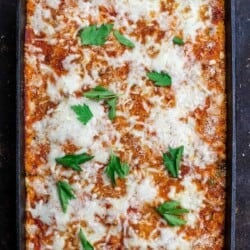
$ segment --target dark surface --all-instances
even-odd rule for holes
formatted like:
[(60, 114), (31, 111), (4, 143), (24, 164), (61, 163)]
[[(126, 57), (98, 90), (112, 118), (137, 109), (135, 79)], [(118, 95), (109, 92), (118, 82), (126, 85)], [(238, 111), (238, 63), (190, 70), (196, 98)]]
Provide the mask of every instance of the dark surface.
[[(15, 56), (15, 24), (16, 4), (16, 0), (0, 0), (0, 97), (0, 195), (0, 250), (10, 250), (15, 249), (15, 232), (16, 228), (15, 221), (15, 86), (15, 65), (16, 61)], [(237, 36), (236, 41), (236, 71), (237, 85), (236, 94), (237, 104), (236, 108), (237, 112), (237, 200), (236, 229), (236, 249), (242, 250), (246, 250), (250, 249), (250, 0), (236, 0), (236, 32)]]
[(15, 60), (15, 11), (16, 5), (14, 0), (5, 1), (0, 0), (0, 198), (0, 250), (15, 250), (15, 173)]
[(236, 21), (237, 33), (236, 44), (237, 48), (236, 52), (237, 92), (236, 90), (237, 102), (237, 168), (237, 189), (236, 193), (237, 197), (236, 232), (236, 237), (237, 249), (244, 250), (250, 250), (250, 0), (236, 0)]

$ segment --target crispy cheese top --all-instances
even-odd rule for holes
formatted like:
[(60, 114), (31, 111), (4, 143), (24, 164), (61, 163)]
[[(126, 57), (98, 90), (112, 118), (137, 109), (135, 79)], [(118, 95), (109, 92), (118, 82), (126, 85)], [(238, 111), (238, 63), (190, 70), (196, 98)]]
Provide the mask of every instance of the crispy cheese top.
[[(25, 160), (27, 195), (26, 222), (27, 249), (32, 250), (52, 249), (57, 250), (80, 249), (79, 230), (82, 229), (89, 242), (97, 249), (164, 249), (168, 250), (205, 249), (217, 250), (223, 248), (225, 189), (225, 174), (223, 168), (225, 157), (225, 133), (226, 125), (224, 65), (224, 0), (218, 0), (28, 0), (25, 53)], [(134, 43), (135, 48), (129, 48), (119, 43), (112, 32), (103, 46), (82, 46), (79, 36), (79, 31), (88, 25), (111, 24)], [(169, 200), (179, 201), (182, 206), (190, 211), (183, 217), (187, 223), (180, 227), (172, 227), (154, 210), (158, 205)], [(119, 94), (116, 107), (116, 118), (111, 121), (108, 117), (108, 108), (105, 102), (87, 99), (83, 94), (99, 85)], [(105, 172), (112, 151), (131, 167), (129, 173), (124, 179), (118, 178), (116, 187), (112, 186)], [(164, 166), (162, 156), (170, 147), (175, 148), (182, 145), (184, 149), (179, 178), (173, 178)], [(78, 172), (57, 164), (55, 158), (70, 154), (79, 154), (84, 152), (94, 155), (94, 159), (81, 165), (82, 171)], [(66, 214), (62, 210), (56, 187), (57, 181), (67, 181), (74, 191), (76, 199), (70, 200)], [(169, 88), (156, 86), (147, 76), (149, 71), (166, 72), (172, 77), (172, 84)], [(85, 126), (78, 120), (71, 106), (87, 104), (93, 113), (93, 117)], [(183, 47), (173, 43), (174, 36), (182, 37), (184, 43)]]

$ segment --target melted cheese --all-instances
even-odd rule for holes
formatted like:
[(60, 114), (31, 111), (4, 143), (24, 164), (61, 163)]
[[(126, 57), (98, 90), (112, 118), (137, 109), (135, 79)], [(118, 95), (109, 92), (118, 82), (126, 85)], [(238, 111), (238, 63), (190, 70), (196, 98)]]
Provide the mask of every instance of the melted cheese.
[(54, 236), (54, 240), (53, 247), (50, 249), (56, 250), (60, 250), (64, 248), (65, 242), (64, 238), (58, 235), (56, 235)]
[(190, 175), (190, 176), (185, 177), (183, 181), (181, 182), (184, 187), (184, 191), (177, 194), (175, 188), (172, 188), (168, 194), (170, 199), (176, 199), (180, 202), (182, 206), (188, 209), (189, 209), (189, 213), (186, 216), (187, 220), (187, 224), (194, 228), (196, 224), (196, 223), (199, 219), (199, 215), (200, 209), (204, 207), (203, 199), (204, 201), (204, 192), (200, 191), (197, 190), (197, 186), (193, 183), (193, 179), (194, 177)]
[(61, 0), (48, 0), (46, 1), (48, 6), (52, 8), (57, 9), (59, 7)]
[(46, 35), (50, 36), (54, 34), (55, 34), (55, 30), (52, 25), (45, 21), (47, 18), (51, 17), (51, 14), (49, 10), (42, 8), (41, 4), (38, 4), (35, 9), (34, 15), (31, 17), (30, 18), (30, 22), (35, 34), (39, 34), (43, 31)]
[[(191, 167), (197, 166), (204, 167), (208, 164), (213, 162), (216, 160), (216, 156), (214, 152), (210, 150), (208, 145), (201, 140), (197, 134), (196, 136), (193, 132), (195, 128), (194, 120), (190, 118), (186, 123), (180, 120), (183, 116), (181, 115), (183, 111), (179, 111), (177, 107), (167, 110), (161, 110), (157, 107), (151, 114), (151, 116), (148, 121), (148, 124), (150, 124), (150, 130), (156, 132), (156, 135), (154, 143), (158, 143), (159, 150), (165, 151), (169, 147), (178, 147), (178, 145), (185, 145), (184, 154), (184, 159), (185, 163)], [(180, 109), (184, 109), (181, 106)], [(190, 92), (190, 96), (192, 96)]]
[[(129, 19), (130, 19), (134, 22), (135, 22), (141, 18), (145, 17), (146, 15), (150, 20), (150, 16), (152, 12), (156, 13), (159, 12), (160, 8), (160, 1), (148, 0), (139, 0), (135, 1), (131, 0), (125, 1), (127, 0), (122, 0), (118, 2), (117, 2), (115, 6), (116, 11), (120, 14), (118, 15), (124, 18), (127, 15)], [(143, 8), (140, 7), (143, 6)]]
[(138, 237), (136, 233), (130, 229), (130, 233), (129, 231), (131, 237), (127, 239), (124, 243), (125, 247), (128, 248), (140, 246), (140, 249), (145, 250), (149, 248), (147, 247), (150, 247), (154, 249), (164, 249), (173, 250), (177, 249), (186, 250), (192, 249), (191, 243), (184, 239), (182, 235), (176, 236), (177, 234), (175, 229), (169, 230), (171, 229), (162, 229), (160, 235), (157, 239), (152, 240), (148, 242)]
[[(28, 0), (29, 8), (28, 15), (27, 34), (31, 36), (26, 45), (26, 96), (27, 100), (26, 129), (27, 172), (26, 183), (28, 192), (27, 205), (28, 223), (26, 227), (28, 243), (26, 248), (34, 250), (38, 243), (42, 249), (79, 249), (80, 244), (76, 237), (81, 226), (87, 238), (97, 249), (146, 249), (187, 250), (199, 246), (206, 247), (215, 244), (216, 238), (222, 239), (223, 228), (218, 224), (217, 229), (209, 232), (209, 222), (200, 215), (205, 209), (207, 216), (214, 216), (218, 210), (223, 216), (223, 191), (213, 190), (212, 195), (208, 186), (209, 179), (218, 169), (224, 152), (222, 147), (224, 136), (214, 136), (221, 128), (220, 116), (222, 116), (225, 97), (223, 90), (224, 80), (217, 80), (218, 75), (223, 75), (223, 50), (213, 56), (214, 51), (210, 45), (222, 44), (222, 41), (208, 41), (207, 34), (212, 27), (214, 32), (217, 28), (213, 21), (213, 6), (210, 0), (165, 1), (155, 0), (94, 0), (90, 1)], [(135, 44), (135, 48), (128, 49), (120, 45), (111, 33), (105, 46), (81, 46), (78, 35), (79, 30), (88, 24), (114, 23), (114, 29), (119, 29)], [(190, 212), (183, 216), (188, 223), (181, 228), (171, 227), (155, 212), (155, 207), (166, 200), (176, 200)], [(113, 122), (108, 119), (108, 107), (103, 101), (97, 102), (83, 97), (82, 93), (98, 85), (102, 85), (118, 94), (117, 117)], [(112, 151), (116, 153), (130, 165), (130, 174), (113, 188), (104, 170)], [(184, 154), (181, 165), (179, 178), (174, 180), (163, 166), (162, 155), (170, 147), (176, 147), (184, 145)], [(95, 156), (93, 160), (81, 165), (82, 171), (78, 173), (56, 164), (55, 158), (65, 156), (67, 150), (76, 154), (86, 152)], [(65, 180), (72, 186), (76, 199), (70, 200), (66, 214), (62, 211), (55, 184), (59, 180)], [(172, 77), (172, 86), (167, 88), (157, 87), (145, 77), (148, 71), (166, 72)], [(87, 103), (94, 117), (84, 126), (78, 119), (70, 106)], [(173, 44), (173, 39), (176, 35), (181, 36), (185, 43), (184, 47)], [(201, 132), (202, 122), (206, 119), (205, 133), (208, 139)], [(200, 59), (194, 49), (200, 42)], [(38, 227), (41, 223), (44, 229), (39, 236)], [(223, 177), (221, 177), (218, 187), (223, 187)], [(206, 18), (202, 18), (201, 12), (204, 8)], [(212, 118), (208, 119), (205, 113), (209, 113)], [(205, 71), (209, 65), (209, 74)], [(203, 42), (208, 42), (204, 48)], [(208, 99), (211, 103), (208, 109)], [(196, 40), (201, 36), (203, 40)], [(207, 227), (206, 231), (200, 230)]]
[[(96, 160), (103, 163), (106, 163), (108, 159), (110, 151), (113, 147), (108, 148), (104, 147), (102, 143), (106, 143), (110, 144), (111, 139), (119, 136), (112, 127), (111, 121), (107, 121), (107, 115), (104, 111), (104, 107), (98, 103), (84, 98), (80, 100), (75, 98), (72, 98), (60, 103), (56, 109), (46, 118), (34, 124), (34, 129), (37, 135), (37, 141), (41, 143), (45, 142), (48, 138), (51, 143), (51, 150), (48, 156), (48, 164), (53, 166), (55, 162), (55, 158), (63, 154), (61, 149), (64, 143), (68, 141), (81, 148), (79, 152), (99, 152), (95, 156)], [(86, 126), (85, 126), (78, 121), (75, 114), (71, 108), (72, 105), (85, 104), (89, 106), (94, 116)], [(102, 133), (102, 140), (97, 140), (94, 142), (93, 138), (96, 136), (100, 136)], [(103, 133), (104, 130), (106, 134)]]

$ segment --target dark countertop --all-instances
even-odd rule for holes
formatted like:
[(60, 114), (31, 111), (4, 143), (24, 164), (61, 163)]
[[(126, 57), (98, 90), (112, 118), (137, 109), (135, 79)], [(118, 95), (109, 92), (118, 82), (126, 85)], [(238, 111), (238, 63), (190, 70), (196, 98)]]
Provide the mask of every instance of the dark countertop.
[[(10, 250), (15, 249), (15, 189), (15, 116), (15, 65), (16, 61), (15, 56), (15, 31), (16, 27), (15, 22), (16, 4), (17, 0), (0, 0), (0, 102), (0, 192), (1, 196), (0, 203), (0, 250)], [(236, 9), (236, 72), (237, 86), (236, 90), (237, 112), (237, 193), (236, 234), (236, 249), (242, 250), (246, 250), (250, 249), (250, 170), (250, 0), (236, 0), (237, 4)]]
[(237, 177), (236, 194), (237, 198), (236, 227), (236, 250), (250, 250), (250, 174), (250, 0), (236, 0), (236, 49), (236, 78), (237, 86), (236, 91), (237, 133)]
[(15, 249), (15, 172), (15, 13), (16, 5), (14, 0), (7, 1), (0, 0), (0, 77), (0, 196), (0, 250), (10, 250)]

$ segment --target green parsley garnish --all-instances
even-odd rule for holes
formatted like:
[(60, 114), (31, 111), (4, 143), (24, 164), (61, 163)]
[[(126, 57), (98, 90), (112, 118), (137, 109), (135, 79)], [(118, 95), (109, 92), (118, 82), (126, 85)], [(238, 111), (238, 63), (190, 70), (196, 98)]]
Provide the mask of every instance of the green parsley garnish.
[(126, 46), (130, 48), (134, 48), (135, 46), (133, 42), (132, 42), (127, 38), (121, 34), (118, 30), (114, 30), (114, 32), (113, 32), (115, 37), (121, 44)]
[(82, 230), (83, 229), (80, 229), (79, 236), (80, 240), (83, 250), (94, 250), (94, 248), (87, 239)]
[(173, 177), (178, 178), (179, 174), (180, 164), (182, 156), (183, 156), (184, 146), (179, 146), (181, 147), (173, 148), (169, 147), (169, 152), (163, 154), (163, 158), (164, 164), (167, 169)]
[(113, 27), (113, 24), (103, 24), (99, 27), (96, 26), (98, 25), (91, 25), (82, 29), (80, 32), (80, 37), (82, 45), (103, 45), (106, 41)]
[(177, 36), (176, 35), (173, 39), (173, 43), (178, 45), (182, 45), (180, 46), (184, 45), (184, 43), (183, 39)]
[(92, 158), (93, 160), (94, 156), (92, 156), (86, 153), (81, 153), (83, 154), (73, 155), (66, 155), (63, 157), (57, 158), (55, 159), (57, 163), (63, 165), (65, 167), (67, 167), (77, 171), (82, 171), (81, 167), (79, 165), (91, 160)]
[(116, 114), (116, 108), (117, 98), (114, 98), (106, 100), (106, 102), (109, 107), (109, 119), (112, 120), (115, 118)]
[(127, 163), (123, 163), (121, 162), (119, 157), (115, 156), (112, 152), (107, 168), (106, 167), (105, 172), (107, 175), (111, 180), (113, 186), (117, 185), (116, 184), (116, 176), (121, 177), (119, 178), (124, 178), (128, 175), (129, 171), (129, 166)]
[(109, 107), (109, 117), (112, 121), (115, 118), (116, 114), (116, 105), (118, 97), (118, 95), (101, 86), (98, 86), (93, 89), (85, 93), (84, 92), (84, 96), (90, 99), (93, 99), (98, 101), (102, 100), (106, 101), (105, 102)]
[(157, 71), (147, 72), (147, 77), (152, 81), (153, 81), (156, 86), (167, 87), (167, 86), (171, 86), (172, 82), (171, 76), (169, 74), (161, 72), (162, 73), (155, 72)]
[(63, 181), (58, 181), (57, 184), (57, 189), (61, 205), (63, 212), (66, 213), (68, 204), (70, 199), (75, 199), (72, 188), (67, 182)]
[(101, 86), (98, 86), (93, 89), (85, 93), (84, 92), (84, 96), (90, 99), (93, 99), (98, 101), (103, 100), (109, 99), (117, 97), (117, 95), (111, 91), (110, 91), (105, 88)]
[(174, 201), (165, 202), (156, 208), (156, 211), (167, 221), (170, 226), (180, 226), (186, 224), (186, 221), (180, 218), (180, 215), (182, 215), (189, 212), (189, 210), (185, 209), (180, 207), (180, 203), (177, 201), (172, 200)]
[(88, 105), (84, 104), (85, 105), (77, 105), (71, 106), (71, 108), (75, 113), (77, 115), (77, 119), (82, 123), (85, 125), (90, 121), (93, 116), (93, 115)]

